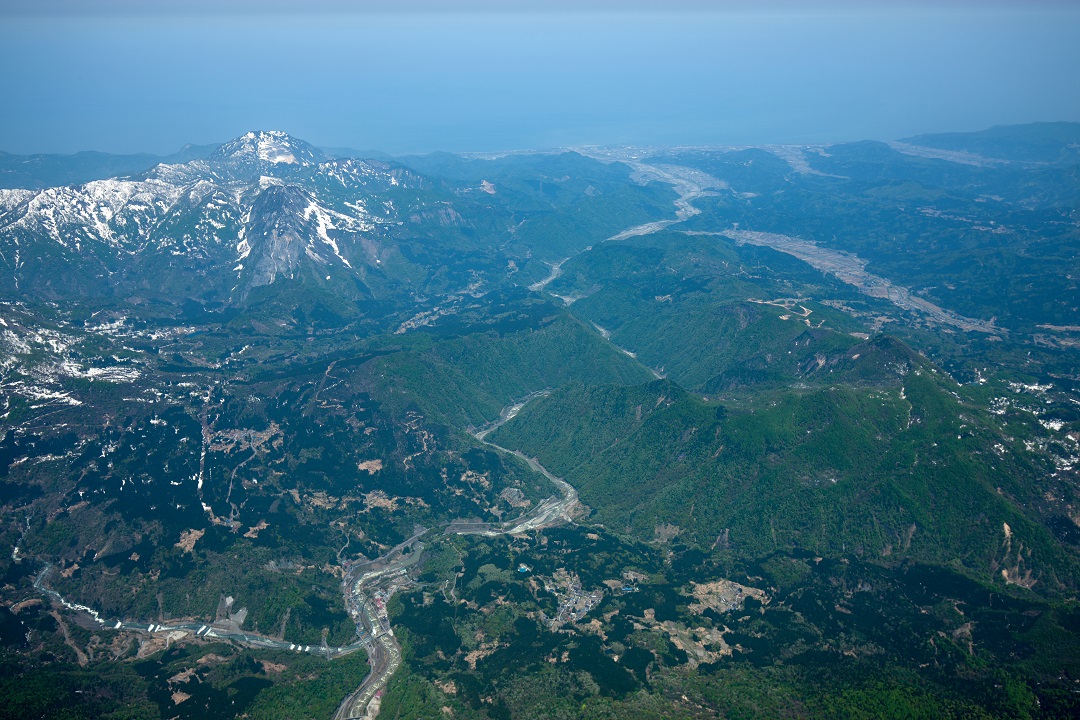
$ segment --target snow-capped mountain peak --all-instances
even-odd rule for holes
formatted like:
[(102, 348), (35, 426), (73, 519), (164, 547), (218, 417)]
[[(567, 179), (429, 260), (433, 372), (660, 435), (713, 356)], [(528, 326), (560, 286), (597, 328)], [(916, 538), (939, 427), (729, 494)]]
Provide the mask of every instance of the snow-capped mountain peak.
[(424, 178), (397, 165), (373, 161), (329, 159), (309, 144), (280, 131), (250, 132), (222, 145), (208, 158), (158, 166), (137, 176), (41, 190), (0, 190), (0, 291), (19, 296), (32, 293), (74, 295), (110, 292), (119, 285), (132, 292), (160, 292), (171, 297), (199, 296), (242, 302), (252, 290), (282, 279), (332, 285), (349, 298), (367, 292), (364, 278), (373, 270), (383, 273), (381, 259), (394, 228), (413, 219), (399, 215), (401, 192), (417, 193), (417, 203), (427, 192)]
[(252, 131), (222, 145), (209, 158), (216, 161), (249, 162), (257, 162), (277, 165), (281, 164), (303, 166), (316, 164), (327, 161), (326, 155), (305, 141), (297, 139), (282, 131)]

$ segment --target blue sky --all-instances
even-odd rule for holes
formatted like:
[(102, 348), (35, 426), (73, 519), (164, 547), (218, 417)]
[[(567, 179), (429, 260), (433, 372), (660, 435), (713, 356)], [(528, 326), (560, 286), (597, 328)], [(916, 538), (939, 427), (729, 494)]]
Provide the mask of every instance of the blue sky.
[(1080, 9), (1075, 2), (1046, 2), (1026, 6), (965, 2), (937, 5), (914, 3), (667, 3), (665, 12), (651, 2), (577, 4), (377, 2), (256, 3), (239, 0), (158, 2), (151, 13), (132, 0), (100, 0), (94, 3), (7, 0), (0, 10), (0, 83), (5, 101), (0, 117), (0, 149), (12, 152), (72, 152), (80, 149), (168, 153), (187, 143), (216, 143), (254, 129), (282, 129), (317, 144), (394, 152), (474, 151), (590, 144), (739, 144), (885, 139), (925, 132), (978, 129), (996, 124), (1080, 118)]

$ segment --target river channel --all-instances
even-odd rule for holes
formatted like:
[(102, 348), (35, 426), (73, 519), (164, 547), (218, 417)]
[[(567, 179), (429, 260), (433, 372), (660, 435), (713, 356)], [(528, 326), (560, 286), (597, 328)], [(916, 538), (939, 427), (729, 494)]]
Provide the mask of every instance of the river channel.
[(512, 418), (531, 400), (548, 395), (546, 390), (525, 397), (503, 410), (498, 420), (473, 433), (477, 440), (499, 452), (519, 458), (533, 470), (542, 474), (554, 484), (559, 493), (540, 502), (530, 511), (515, 519), (499, 523), (455, 520), (436, 530), (417, 526), (412, 536), (374, 560), (343, 561), (344, 574), (342, 588), (346, 610), (355, 623), (357, 640), (347, 646), (303, 645), (243, 630), (232, 621), (154, 623), (105, 618), (96, 609), (70, 601), (45, 584), (54, 567), (48, 563), (35, 579), (34, 588), (51, 601), (73, 612), (104, 629), (170, 637), (176, 639), (186, 636), (222, 640), (257, 649), (269, 649), (311, 654), (332, 660), (364, 649), (371, 669), (361, 686), (343, 700), (334, 716), (334, 720), (373, 718), (377, 715), (382, 692), (401, 662), (401, 649), (387, 617), (386, 605), (392, 593), (409, 585), (407, 573), (421, 558), (424, 546), (422, 540), (455, 534), (491, 536), (526, 533), (568, 522), (582, 511), (576, 490), (562, 479), (555, 476), (534, 459), (487, 441), (487, 435)]
[[(407, 575), (410, 567), (419, 561), (424, 547), (422, 539), (456, 534), (490, 536), (522, 534), (570, 522), (585, 512), (572, 485), (547, 470), (536, 459), (487, 441), (486, 436), (516, 416), (529, 401), (548, 395), (550, 390), (531, 393), (502, 410), (498, 419), (472, 433), (477, 440), (498, 452), (516, 457), (551, 481), (559, 493), (540, 502), (530, 511), (515, 519), (497, 523), (460, 519), (436, 530), (418, 527), (410, 538), (375, 560), (343, 561), (344, 573), (342, 588), (346, 609), (357, 626), (357, 641), (345, 646), (303, 645), (244, 631), (235, 623), (220, 621), (212, 623), (184, 622), (159, 624), (105, 619), (94, 609), (68, 600), (45, 585), (53, 566), (47, 564), (35, 581), (34, 588), (49, 599), (105, 628), (149, 634), (174, 633), (177, 639), (186, 635), (230, 641), (244, 646), (312, 654), (331, 660), (365, 649), (371, 670), (359, 688), (341, 701), (333, 720), (369, 720), (377, 715), (382, 694), (390, 678), (401, 664), (401, 648), (393, 633), (386, 611), (386, 604), (393, 592), (410, 584)], [(675, 219), (652, 222), (630, 228), (608, 239), (614, 240), (657, 232), (699, 213), (690, 201), (708, 192), (692, 171), (671, 166), (657, 167), (619, 157), (645, 178), (671, 184), (678, 194)], [(531, 288), (539, 291), (559, 276), (565, 260), (552, 266), (551, 275)]]

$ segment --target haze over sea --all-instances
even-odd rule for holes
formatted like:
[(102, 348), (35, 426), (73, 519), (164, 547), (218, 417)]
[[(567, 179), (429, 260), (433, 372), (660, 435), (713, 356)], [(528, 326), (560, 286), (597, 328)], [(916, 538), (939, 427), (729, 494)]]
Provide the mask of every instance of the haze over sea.
[(343, 146), (392, 152), (477, 151), (589, 144), (710, 144), (801, 143), (894, 138), (923, 132), (979, 129), (990, 125), (1047, 120), (1080, 120), (1080, 74), (1060, 70), (1080, 67), (1080, 11), (1074, 3), (855, 3), (664, 3), (543, 3), (343, 3), (163, 2), (149, 10), (122, 0), (96, 3), (10, 1), (0, 8), (0, 75), (7, 110), (0, 115), (0, 149), (14, 153), (96, 151), (169, 153), (185, 143), (217, 143), (253, 128), (281, 128), (321, 146)]

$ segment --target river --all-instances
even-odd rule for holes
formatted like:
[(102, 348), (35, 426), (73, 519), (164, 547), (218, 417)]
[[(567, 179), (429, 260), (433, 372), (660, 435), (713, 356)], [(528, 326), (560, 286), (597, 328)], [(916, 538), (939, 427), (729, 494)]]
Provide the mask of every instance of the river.
[[(87, 617), (104, 628), (150, 634), (171, 633), (230, 641), (248, 647), (306, 653), (333, 659), (353, 653), (362, 648), (366, 651), (371, 670), (358, 689), (342, 700), (333, 720), (371, 719), (377, 716), (383, 690), (401, 662), (401, 649), (386, 615), (386, 602), (395, 591), (406, 586), (408, 569), (420, 559), (423, 549), (422, 538), (436, 531), (419, 527), (410, 538), (375, 560), (343, 563), (345, 570), (342, 587), (346, 610), (356, 623), (358, 640), (346, 646), (302, 645), (240, 630), (237, 625), (226, 622), (209, 623), (185, 622), (162, 624), (105, 619), (95, 609), (69, 601), (44, 584), (53, 567), (47, 564), (33, 584), (36, 590), (66, 608)], [(497, 420), (476, 431), (473, 436), (486, 446), (519, 459), (551, 481), (558, 493), (542, 501), (522, 516), (505, 522), (493, 523), (454, 519), (431, 538), (453, 534), (492, 536), (527, 533), (570, 522), (585, 511), (573, 486), (546, 469), (536, 459), (487, 441), (487, 436), (517, 415), (528, 402), (550, 394), (549, 389), (532, 393), (504, 408)], [(679, 196), (675, 201), (676, 215), (675, 219), (652, 222), (630, 228), (608, 239), (613, 240), (658, 232), (699, 212), (690, 202), (706, 192), (691, 174), (681, 174), (668, 165), (660, 168), (630, 161), (636, 171), (651, 179), (672, 184)], [(551, 275), (530, 289), (542, 290), (560, 274), (564, 260), (552, 266)]]

